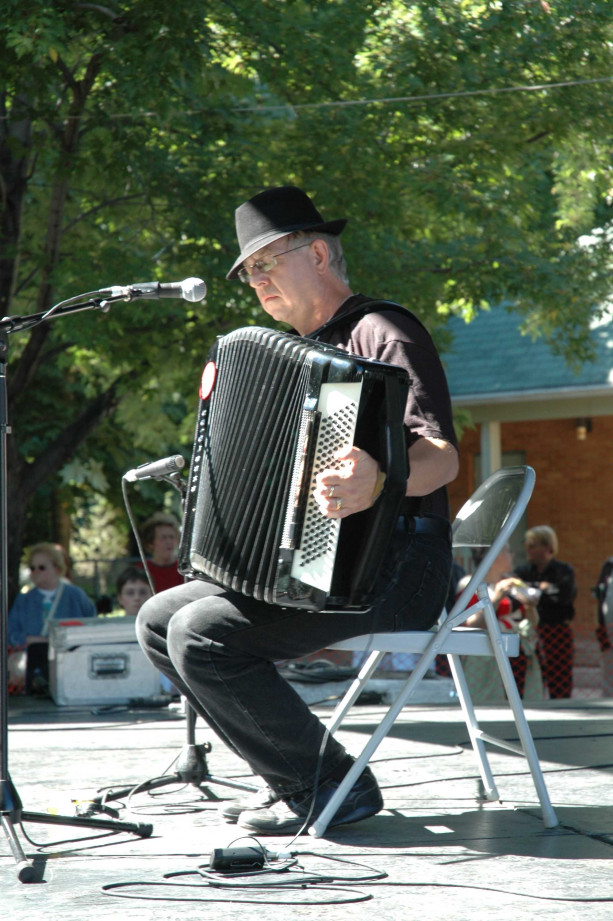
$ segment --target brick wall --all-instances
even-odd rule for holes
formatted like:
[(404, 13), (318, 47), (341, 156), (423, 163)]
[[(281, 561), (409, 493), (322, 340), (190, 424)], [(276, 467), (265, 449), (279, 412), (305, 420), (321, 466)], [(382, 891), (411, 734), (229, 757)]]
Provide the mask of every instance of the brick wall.
[[(613, 478), (612, 474), (613, 434), (613, 417), (593, 417), (591, 432), (583, 442), (576, 439), (574, 418), (555, 420), (502, 423), (501, 428), (502, 451), (524, 451), (526, 462), (536, 471), (536, 485), (527, 513), (528, 526), (547, 524), (555, 528), (559, 541), (559, 558), (572, 564), (575, 570), (578, 586), (575, 629), (586, 634), (593, 633), (595, 622), (595, 602), (590, 593), (605, 559), (613, 554)], [(465, 432), (460, 445), (460, 473), (449, 489), (452, 517), (474, 489), (473, 460), (480, 450), (478, 425), (475, 430)]]

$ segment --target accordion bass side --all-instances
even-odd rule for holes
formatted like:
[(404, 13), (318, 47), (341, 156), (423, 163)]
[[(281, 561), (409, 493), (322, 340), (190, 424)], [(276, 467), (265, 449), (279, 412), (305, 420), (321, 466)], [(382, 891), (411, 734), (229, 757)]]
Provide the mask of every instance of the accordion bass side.
[[(405, 369), (351, 355), (329, 345), (259, 327), (246, 327), (219, 338), (211, 350), (203, 372), (198, 416), (187, 490), (178, 565), (183, 575), (215, 582), (227, 588), (272, 604), (323, 611), (367, 610), (372, 603), (372, 589), (393, 532), (405, 492), (408, 461), (403, 419), (409, 380)], [(353, 444), (369, 452), (387, 474), (384, 490), (372, 508), (340, 520), (325, 518), (313, 498), (314, 477), (333, 465), (337, 450)]]

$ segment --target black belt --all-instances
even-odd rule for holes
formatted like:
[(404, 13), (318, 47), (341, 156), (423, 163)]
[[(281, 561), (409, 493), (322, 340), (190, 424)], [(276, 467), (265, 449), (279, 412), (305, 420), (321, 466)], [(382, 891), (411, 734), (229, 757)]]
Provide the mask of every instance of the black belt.
[(431, 516), (418, 517), (406, 515), (401, 515), (398, 520), (397, 529), (405, 531), (409, 533), (424, 534), (440, 537), (444, 537), (451, 543), (451, 526), (448, 520), (441, 517)]

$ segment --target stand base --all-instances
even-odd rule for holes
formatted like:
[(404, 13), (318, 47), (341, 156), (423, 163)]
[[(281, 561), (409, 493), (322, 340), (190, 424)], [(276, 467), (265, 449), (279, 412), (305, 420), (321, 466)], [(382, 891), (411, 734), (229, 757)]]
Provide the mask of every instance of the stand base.
[(16, 863), (17, 877), (20, 882), (27, 883), (35, 881), (36, 871), (33, 865), (27, 859), (16, 833), (12, 820), (7, 816), (1, 815), (0, 820), (6, 837), (8, 841)]
[[(0, 816), (2, 827), (16, 862), (18, 881), (26, 883), (35, 882), (39, 878), (37, 868), (26, 858), (14, 825), (26, 822), (106, 831), (127, 832), (145, 838), (152, 834), (154, 825), (147, 823), (132, 823), (86, 815), (82, 816), (61, 816), (50, 814), (24, 811), (19, 795), (7, 773), (6, 779), (0, 779)], [(209, 772), (205, 755), (212, 749), (209, 743), (195, 744), (195, 713), (192, 708), (187, 708), (187, 744), (177, 758), (177, 770), (174, 774), (161, 776), (138, 784), (111, 791), (105, 795), (93, 798), (92, 803), (101, 807), (110, 800), (122, 798), (133, 792), (144, 792), (177, 783), (194, 785), (210, 799), (217, 800), (215, 794), (204, 785), (213, 783), (248, 792), (256, 792), (259, 788), (255, 785), (216, 777)]]
[(130, 823), (107, 819), (72, 816), (62, 816), (42, 813), (23, 811), (21, 801), (12, 782), (9, 778), (1, 783), (2, 799), (0, 817), (2, 827), (16, 862), (18, 881), (27, 883), (36, 881), (37, 875), (36, 867), (26, 858), (15, 828), (15, 823), (29, 822), (42, 824), (66, 826), (106, 831), (127, 832), (145, 838), (153, 833), (153, 825), (149, 823)]
[(216, 801), (220, 800), (206, 785), (211, 784), (217, 784), (248, 792), (256, 792), (260, 788), (253, 784), (221, 778), (209, 773), (206, 755), (211, 749), (210, 743), (197, 744), (189, 744), (184, 747), (177, 759), (177, 771), (172, 774), (165, 775), (145, 781), (141, 783), (112, 790), (103, 795), (92, 798), (93, 803), (100, 805), (115, 799), (121, 799), (132, 793), (148, 792), (166, 786), (177, 784), (190, 784), (202, 792), (210, 800)]
[(21, 821), (34, 823), (67, 826), (112, 831), (122, 831), (135, 834), (142, 838), (150, 837), (153, 831), (153, 825), (149, 823), (133, 823), (118, 821), (113, 819), (93, 818), (82, 816), (64, 816), (23, 811)]

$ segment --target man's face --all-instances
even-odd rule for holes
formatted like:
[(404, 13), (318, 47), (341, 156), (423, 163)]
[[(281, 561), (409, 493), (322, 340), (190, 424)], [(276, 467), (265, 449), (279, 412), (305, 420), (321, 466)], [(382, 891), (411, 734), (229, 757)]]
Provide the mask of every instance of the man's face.
[[(256, 293), (263, 309), (276, 320), (287, 323), (303, 334), (311, 331), (313, 323), (313, 300), (319, 284), (320, 277), (316, 270), (314, 254), (311, 246), (300, 241), (282, 238), (261, 249), (246, 259), (243, 264), (251, 274), (249, 283)], [(277, 264), (267, 271), (256, 266), (256, 262), (264, 262), (272, 256), (277, 257)]]

